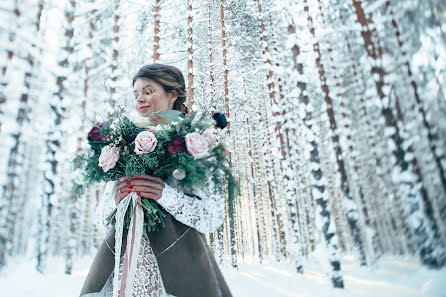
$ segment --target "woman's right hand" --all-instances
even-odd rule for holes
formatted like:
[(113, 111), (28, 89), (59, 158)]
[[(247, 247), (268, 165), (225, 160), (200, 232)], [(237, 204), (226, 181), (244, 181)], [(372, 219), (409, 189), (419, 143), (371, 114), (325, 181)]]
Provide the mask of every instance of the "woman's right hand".
[(130, 181), (126, 176), (122, 176), (118, 181), (116, 185), (115, 192), (115, 202), (117, 206), (121, 200), (131, 193), (133, 186), (132, 186)]

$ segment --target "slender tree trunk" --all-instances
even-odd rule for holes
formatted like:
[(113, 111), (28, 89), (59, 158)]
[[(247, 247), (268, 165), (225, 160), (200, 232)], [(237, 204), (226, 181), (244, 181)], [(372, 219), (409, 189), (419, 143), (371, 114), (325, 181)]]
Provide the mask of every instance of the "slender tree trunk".
[(160, 57), (159, 50), (159, 45), (160, 39), (159, 35), (160, 31), (160, 0), (156, 0), (155, 4), (154, 13), (154, 20), (155, 18), (154, 27), (154, 47), (153, 58), (154, 62), (155, 62), (159, 61)]
[(210, 84), (209, 88), (210, 93), (209, 95), (211, 102), (214, 102), (212, 106), (211, 107), (211, 112), (216, 111), (217, 108), (216, 103), (214, 100), (216, 95), (215, 78), (214, 69), (214, 65), (215, 59), (213, 54), (212, 41), (212, 34), (213, 30), (212, 25), (212, 19), (211, 15), (212, 7), (212, 1), (208, 1), (208, 43), (209, 65), (209, 78)]
[[(226, 35), (225, 20), (224, 8), (224, 4), (223, 0), (220, 0), (220, 9), (221, 31), (221, 35), (223, 55), (222, 58), (223, 62), (224, 78), (224, 100), (226, 108), (225, 113), (226, 117), (230, 120), (229, 97), (229, 87), (227, 63)], [(238, 269), (237, 260), (236, 243), (234, 215), (234, 202), (231, 198), (229, 203), (228, 203), (229, 223), (230, 247), (231, 251), (231, 261), (232, 267)], [(226, 133), (227, 133), (227, 137), (230, 137), (231, 129), (231, 124), (232, 123), (228, 122)], [(232, 164), (231, 152), (229, 155), (229, 163)]]
[(111, 69), (111, 86), (110, 91), (113, 103), (117, 102), (118, 100), (116, 93), (116, 83), (118, 79), (118, 75), (116, 71), (118, 67), (118, 62), (119, 50), (118, 46), (119, 42), (119, 34), (120, 28), (118, 23), (120, 18), (119, 11), (120, 0), (114, 0), (113, 7), (114, 16), (113, 18), (114, 22), (113, 29), (113, 49)]
[[(344, 288), (343, 277), (341, 271), (341, 265), (338, 254), (337, 237), (333, 230), (334, 224), (333, 219), (330, 213), (327, 194), (325, 190), (326, 188), (326, 181), (321, 167), (321, 163), (319, 155), (319, 146), (317, 142), (316, 129), (313, 124), (312, 113), (313, 108), (307, 93), (307, 84), (302, 77), (304, 73), (304, 65), (301, 61), (300, 54), (300, 49), (296, 43), (291, 49), (294, 62), (295, 72), (299, 79), (296, 86), (299, 90), (299, 102), (305, 105), (305, 115), (303, 119), (303, 123), (307, 129), (306, 134), (307, 142), (309, 146), (311, 167), (311, 173), (312, 179), (311, 183), (312, 189), (312, 196), (316, 203), (316, 226), (322, 237), (322, 242), (328, 250), (329, 255), (326, 261), (329, 262), (331, 268), (330, 275), (331, 282), (334, 288)], [(296, 33), (295, 28), (289, 27), (288, 29), (290, 33)], [(305, 4), (304, 10), (309, 8)]]
[[(257, 252), (259, 256), (259, 262), (262, 263), (263, 259), (263, 247), (261, 246), (265, 243), (261, 239), (260, 229), (261, 231), (259, 216), (260, 214), (258, 208), (257, 202), (256, 183), (252, 181), (252, 196), (253, 206), (255, 218), (255, 222), (257, 234), (257, 242), (253, 245), (257, 247)], [(252, 163), (253, 157), (251, 139), (250, 137), (251, 133), (250, 123), (248, 118), (246, 118), (246, 124), (248, 131), (248, 154), (250, 159), (249, 162), (250, 166), (249, 167), (250, 178), (254, 181), (256, 180), (256, 172), (258, 172), (254, 170), (253, 161)], [(246, 90), (246, 87), (244, 89)]]
[[(1, 85), (0, 92), (0, 132), (2, 131), (3, 117), (3, 107), (6, 103), (7, 99), (5, 91), (9, 83), (7, 75), (9, 67), (13, 59), (16, 55), (13, 45), (15, 44), (16, 40), (17, 33), (21, 26), (19, 21), (21, 17), (22, 13), (19, 9), (17, 0), (15, 1), (14, 8), (11, 15), (12, 15), (10, 20), (11, 24), (10, 28), (14, 28), (8, 34), (8, 40), (2, 40), (2, 44), (4, 41), (6, 45), (5, 56), (6, 64), (0, 65), (0, 87)], [(2, 267), (2, 261), (0, 258), (0, 267)]]
[(188, 99), (187, 106), (190, 111), (194, 103), (194, 80), (193, 55), (193, 34), (192, 23), (193, 19), (192, 14), (192, 5), (191, 0), (187, 0), (187, 5), (189, 16), (188, 14), (187, 27), (188, 25), (187, 32), (187, 43), (188, 49), (187, 47), (188, 73), (188, 88), (187, 95)]

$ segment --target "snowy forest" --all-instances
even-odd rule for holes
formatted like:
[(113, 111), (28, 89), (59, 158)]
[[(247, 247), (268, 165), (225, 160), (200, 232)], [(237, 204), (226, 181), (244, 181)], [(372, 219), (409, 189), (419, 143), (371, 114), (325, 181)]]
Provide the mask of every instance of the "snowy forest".
[[(87, 132), (94, 123), (108, 118), (119, 105), (130, 111), (133, 105), (132, 78), (142, 65), (156, 62), (177, 66), (186, 77), (188, 109), (225, 113), (229, 121), (226, 133), (230, 140), (230, 163), (239, 182), (240, 192), (232, 205), (227, 205), (226, 223), (217, 232), (206, 234), (207, 242), (220, 265), (243, 275), (246, 265), (283, 265), (285, 274), (298, 278), (307, 276), (317, 261), (328, 287), (349, 292), (344, 270), (349, 264), (370, 272), (386, 259), (410, 263), (435, 278), (446, 277), (446, 6), (442, 0), (280, 0), (274, 1), (254, 0), (2, 0), (0, 7), (0, 286), (7, 285), (9, 271), (24, 261), (45, 280), (56, 260), (61, 275), (74, 276), (85, 259), (92, 259), (106, 232), (97, 209), (104, 186), (92, 186), (81, 196), (72, 189), (76, 181), (72, 159), (87, 147)], [(280, 293), (270, 296), (305, 296)], [(267, 296), (240, 294), (234, 296)], [(79, 289), (82, 277), (76, 280)], [(345, 257), (352, 260), (344, 265)]]

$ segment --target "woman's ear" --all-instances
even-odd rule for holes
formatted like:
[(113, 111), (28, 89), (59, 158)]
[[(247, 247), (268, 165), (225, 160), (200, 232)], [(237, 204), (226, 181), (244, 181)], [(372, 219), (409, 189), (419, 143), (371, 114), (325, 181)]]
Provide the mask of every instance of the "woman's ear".
[(175, 90), (173, 90), (173, 91), (168, 94), (170, 94), (169, 103), (170, 106), (173, 106), (174, 102), (177, 100), (178, 96), (178, 92)]

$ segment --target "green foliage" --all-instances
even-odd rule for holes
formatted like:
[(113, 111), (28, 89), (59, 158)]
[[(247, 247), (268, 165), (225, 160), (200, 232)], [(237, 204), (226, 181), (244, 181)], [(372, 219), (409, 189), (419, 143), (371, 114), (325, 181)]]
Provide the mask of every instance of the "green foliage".
[(109, 144), (108, 142), (101, 142), (93, 141), (88, 139), (88, 142), (91, 147), (96, 151), (100, 153), (102, 148)]
[(143, 161), (143, 157), (139, 155), (132, 155), (128, 161), (127, 162), (125, 169), (125, 175), (129, 176), (134, 175), (143, 175), (145, 174), (146, 166), (146, 162)]
[(160, 117), (165, 118), (172, 122), (178, 122), (179, 120), (179, 118), (184, 118), (184, 116), (181, 111), (175, 110), (168, 110), (164, 112), (159, 114)]
[(195, 117), (197, 113), (198, 112), (195, 112), (193, 113), (188, 117), (181, 122), (182, 125), (186, 128), (191, 126), (192, 122)]
[(198, 119), (192, 122), (192, 131), (198, 131), (202, 132), (211, 127), (215, 121), (214, 120), (209, 118), (209, 114), (205, 112), (201, 112), (198, 118)]
[(164, 180), (171, 176), (173, 171), (178, 167), (179, 161), (179, 156), (180, 154), (176, 153), (178, 154), (171, 155), (167, 153), (165, 153), (164, 157), (161, 162), (159, 168), (156, 169), (152, 174), (155, 176), (159, 177)]
[(104, 122), (103, 124), (102, 122), (102, 126), (103, 127), (99, 128), (99, 133), (103, 135), (108, 135), (110, 132), (110, 123), (108, 122)]
[(127, 117), (123, 116), (118, 118), (117, 118), (114, 123), (115, 127), (114, 131), (120, 131), (120, 133), (123, 139), (127, 139), (128, 135), (129, 135), (134, 132), (137, 128), (134, 123), (130, 121)]
[(179, 163), (186, 172), (186, 176), (183, 180), (179, 181), (179, 184), (186, 187), (191, 187), (194, 185), (202, 185), (208, 179), (206, 174), (207, 168), (202, 164), (196, 160), (190, 155), (187, 153), (182, 153), (178, 155), (179, 159)]

